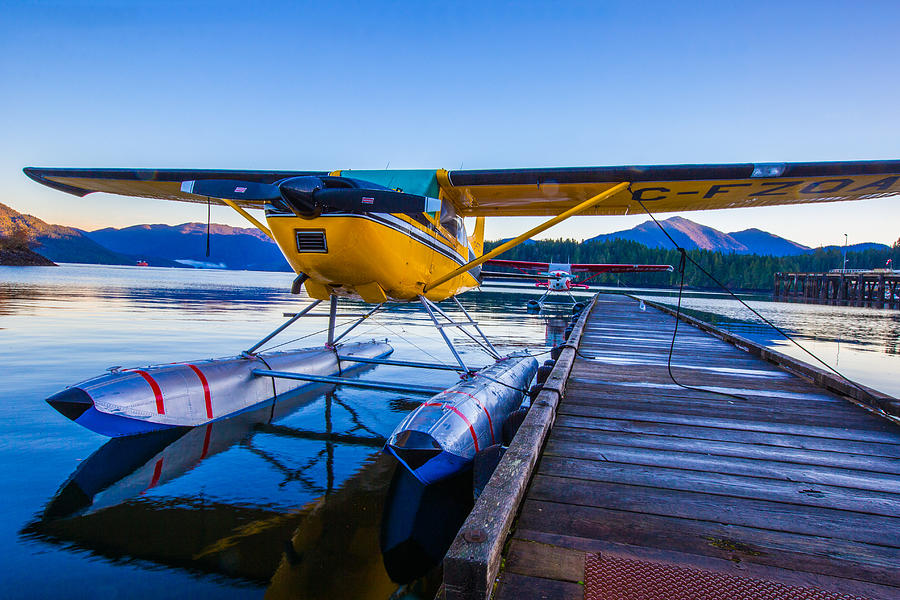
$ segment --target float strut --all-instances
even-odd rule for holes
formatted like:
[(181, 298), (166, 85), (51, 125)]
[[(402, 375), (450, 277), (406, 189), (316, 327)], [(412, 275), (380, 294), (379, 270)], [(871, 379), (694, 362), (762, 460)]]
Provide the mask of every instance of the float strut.
[(460, 322), (456, 322), (439, 307), (435, 303), (428, 301), (431, 308), (443, 317), (447, 319), (448, 323), (439, 323), (437, 328), (442, 329), (443, 327), (452, 326), (459, 327), (460, 331), (467, 336), (482, 348), (487, 353), (492, 356), (495, 360), (500, 360), (501, 356), (483, 343), (476, 337), (462, 327), (466, 325), (478, 325), (466, 314), (469, 320)]
[(358, 318), (351, 326), (334, 339), (333, 344), (338, 342), (347, 335), (360, 324), (364, 321), (370, 317), (383, 307), (384, 303), (380, 303), (363, 316)]
[(456, 350), (452, 342), (449, 338), (432, 310), (430, 303), (424, 296), (420, 295), (419, 298), (422, 304), (449, 348), (465, 374), (470, 371)]
[(463, 313), (467, 319), (471, 322), (478, 333), (486, 343), (492, 354), (495, 359), (499, 359), (501, 357), (477, 323), (469, 314), (455, 295), (453, 299), (457, 306)]
[(538, 303), (541, 309), (543, 309), (543, 305), (545, 300), (549, 295), (551, 292), (548, 285), (548, 290), (544, 293), (538, 301)]
[(321, 300), (316, 300), (301, 311), (296, 314), (289, 320), (281, 326), (276, 329), (271, 333), (249, 349), (242, 353), (244, 355), (253, 355), (260, 347), (280, 333), (321, 303)]
[(334, 337), (337, 308), (337, 296), (333, 294), (330, 297), (330, 304), (329, 317), (328, 334), (326, 347), (333, 347), (335, 341)]
[(371, 389), (412, 394), (419, 394), (432, 396), (445, 390), (438, 388), (414, 385), (403, 382), (394, 383), (352, 379), (343, 377), (325, 376), (260, 369), (253, 369), (252, 374), (256, 376), (261, 376), (318, 383), (332, 384)]
[(463, 369), (458, 366), (436, 363), (428, 363), (412, 361), (408, 361), (385, 359), (365, 358), (361, 357), (338, 355), (339, 360), (346, 362), (353, 362), (369, 364), (396, 366), (415, 368), (454, 371), (459, 372)]

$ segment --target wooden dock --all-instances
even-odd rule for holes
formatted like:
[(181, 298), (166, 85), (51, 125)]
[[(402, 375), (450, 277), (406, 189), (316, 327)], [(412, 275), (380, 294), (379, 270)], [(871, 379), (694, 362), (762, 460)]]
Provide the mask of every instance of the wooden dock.
[(605, 556), (639, 567), (628, 577), (642, 590), (655, 584), (640, 574), (664, 573), (693, 582), (720, 577), (782, 586), (777, 597), (900, 598), (900, 427), (893, 421), (900, 412), (896, 400), (866, 389), (857, 389), (828, 374), (705, 325), (708, 332), (684, 323), (679, 328), (671, 369), (679, 382), (733, 395), (685, 389), (673, 383), (665, 366), (675, 319), (667, 313), (624, 296), (601, 295), (573, 333), (564, 352), (546, 386), (445, 559), (445, 598), (579, 598), (585, 597), (585, 561)]
[(888, 271), (863, 271), (859, 272), (839, 271), (826, 273), (774, 273), (774, 283), (773, 298), (778, 301), (894, 309), (900, 309), (900, 273)]

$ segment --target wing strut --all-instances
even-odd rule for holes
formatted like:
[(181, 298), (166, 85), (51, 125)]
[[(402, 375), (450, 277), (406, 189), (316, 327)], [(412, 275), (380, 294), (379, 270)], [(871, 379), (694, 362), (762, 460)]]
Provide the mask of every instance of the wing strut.
[(229, 206), (237, 212), (274, 241), (274, 238), (272, 232), (258, 220), (230, 199), (219, 198), (222, 202)]
[(522, 234), (517, 237), (502, 244), (493, 250), (447, 274), (442, 276), (426, 285), (423, 291), (427, 291), (436, 287), (510, 249), (557, 224), (590, 208), (626, 189), (630, 186), (630, 182), (622, 182), (603, 192), (594, 196)]

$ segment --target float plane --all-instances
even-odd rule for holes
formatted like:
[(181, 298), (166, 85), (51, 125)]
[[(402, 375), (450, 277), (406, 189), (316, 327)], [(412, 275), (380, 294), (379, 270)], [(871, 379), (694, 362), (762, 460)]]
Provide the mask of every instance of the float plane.
[[(575, 215), (626, 215), (646, 209), (658, 213), (876, 198), (900, 194), (900, 161), (837, 162), (552, 168), (487, 170), (392, 170), (280, 171), (24, 168), (25, 174), (44, 185), (82, 197), (93, 192), (230, 206), (277, 243), (299, 278), (294, 292), (303, 284), (310, 298), (329, 300), (333, 295), (355, 297), (371, 303), (426, 300), (440, 302), (479, 285), (480, 264)], [(482, 255), (485, 217), (548, 216), (550, 220)], [(463, 217), (477, 218), (471, 236), (466, 230)], [(247, 211), (264, 210), (266, 224)]]
[[(486, 266), (506, 267), (516, 269), (520, 273), (502, 272), (482, 272), (483, 277), (492, 277), (522, 279), (540, 279), (535, 285), (540, 288), (545, 288), (546, 292), (537, 300), (528, 300), (527, 307), (531, 310), (541, 310), (551, 292), (566, 292), (572, 301), (573, 308), (579, 304), (571, 293), (571, 289), (590, 289), (586, 282), (603, 273), (671, 272), (674, 268), (670, 265), (606, 264), (573, 264), (491, 259), (486, 262)], [(592, 273), (592, 275), (582, 280), (577, 280), (579, 273)]]
[[(501, 357), (455, 296), (480, 285), (482, 264), (557, 224), (577, 215), (620, 215), (827, 202), (885, 197), (900, 193), (900, 161), (861, 161), (853, 162), (766, 163), (475, 170), (376, 170), (297, 171), (138, 169), (24, 168), (25, 174), (41, 184), (81, 197), (98, 191), (127, 196), (230, 206), (278, 244), (297, 276), (291, 291), (298, 294), (303, 287), (313, 302), (239, 357), (183, 364), (117, 370), (64, 390), (47, 400), (68, 418), (107, 435), (130, 435), (154, 429), (200, 425), (247, 409), (271, 396), (313, 382), (437, 394), (405, 418), (388, 441), (387, 448), (422, 481), (436, 481), (471, 461), (479, 449), (494, 444), (516, 399), (495, 399), (498, 386), (507, 391), (525, 388), (538, 368), (533, 356)], [(339, 345), (339, 340), (388, 302), (421, 302), (459, 364), (455, 366), (389, 360), (390, 346), (381, 342)], [(457, 370), (464, 375), (461, 384), (444, 391), (402, 384), (355, 380), (340, 376), (352, 365), (381, 364)], [(264, 343), (323, 301), (330, 301), (328, 337), (324, 348), (265, 354), (256, 353)], [(546, 221), (488, 252), (483, 252), (485, 217), (546, 216)], [(477, 373), (466, 366), (444, 330), (452, 325), (473, 339), (498, 362)], [(334, 330), (338, 297), (358, 298), (376, 306), (336, 336)], [(436, 304), (451, 298), (464, 316), (453, 318)], [(466, 232), (465, 217), (475, 217), (473, 232)], [(264, 211), (263, 221), (252, 212)]]

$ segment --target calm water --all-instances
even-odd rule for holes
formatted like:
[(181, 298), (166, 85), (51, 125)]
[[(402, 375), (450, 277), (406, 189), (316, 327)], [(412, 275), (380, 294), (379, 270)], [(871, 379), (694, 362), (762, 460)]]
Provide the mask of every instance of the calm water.
[[(238, 354), (284, 321), (282, 312), (298, 310), (307, 300), (289, 295), (290, 274), (64, 265), (58, 268), (0, 268), (0, 406), (3, 515), (0, 519), (3, 595), (30, 597), (174, 597), (433, 598), (440, 574), (429, 568), (441, 558), (440, 542), (454, 534), (469, 508), (470, 482), (462, 481), (427, 493), (410, 543), (381, 551), (382, 516), (411, 514), (410, 500), (423, 492), (408, 481), (394, 480), (394, 462), (380, 455), (378, 437), (388, 435), (419, 398), (379, 392), (319, 387), (212, 426), (195, 429), (178, 438), (156, 436), (110, 441), (67, 420), (43, 402), (48, 395), (115, 365), (134, 366)], [(548, 333), (560, 339), (566, 322), (525, 315), (525, 294), (512, 292), (476, 292), (462, 300), (500, 350), (546, 347)], [(451, 355), (418, 311), (403, 305), (355, 329), (354, 339), (391, 338), (396, 359), (452, 361)], [(382, 380), (448, 386), (457, 379), (454, 373), (378, 367), (362, 375)], [(324, 319), (304, 319), (270, 343), (298, 347), (323, 344)], [(468, 365), (482, 365), (489, 359), (466, 338), (457, 340)], [(404, 540), (404, 529), (395, 525), (390, 540)], [(322, 433), (341, 434), (342, 441), (324, 441)], [(340, 312), (362, 312), (365, 306), (351, 304)]]
[[(426, 491), (397, 476), (392, 461), (380, 456), (377, 438), (388, 434), (417, 400), (400, 394), (321, 387), (308, 389), (280, 403), (177, 436), (148, 436), (111, 442), (66, 420), (43, 401), (48, 395), (114, 365), (132, 366), (234, 355), (283, 322), (282, 312), (295, 311), (306, 300), (286, 294), (291, 274), (64, 265), (58, 268), (0, 268), (0, 411), (3, 514), (0, 520), (3, 592), (5, 597), (176, 597), (431, 598), (441, 575), (433, 566), (470, 505), (466, 478)], [(899, 318), (896, 312), (759, 302), (765, 313), (847, 374), (869, 385), (897, 395)], [(566, 319), (527, 315), (522, 307), (538, 291), (499, 286), (463, 295), (463, 303), (502, 351), (525, 346), (539, 351), (559, 341)], [(355, 339), (390, 338), (397, 358), (451, 362), (450, 354), (415, 309), (403, 305), (357, 328)], [(732, 302), (712, 295), (691, 294), (685, 305), (713, 315), (727, 326), (784, 350), (783, 343), (736, 311)], [(452, 385), (454, 374), (376, 367), (362, 377), (434, 385)], [(270, 344), (321, 345), (324, 320), (312, 319), (297, 324)], [(467, 338), (457, 338), (465, 359), (476, 366), (488, 360)], [(404, 526), (397, 517), (412, 514), (418, 519)], [(639, 293), (660, 300), (661, 292), (643, 290)], [(347, 312), (363, 311), (363, 305), (349, 305)]]

